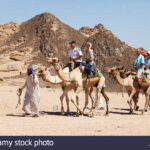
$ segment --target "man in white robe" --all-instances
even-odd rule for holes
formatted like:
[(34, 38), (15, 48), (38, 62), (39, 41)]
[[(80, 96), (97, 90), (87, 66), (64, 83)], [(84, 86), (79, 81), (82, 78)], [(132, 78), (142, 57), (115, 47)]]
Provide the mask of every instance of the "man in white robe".
[(24, 98), (24, 102), (22, 110), (25, 112), (25, 115), (33, 115), (33, 117), (39, 117), (39, 104), (40, 96), (39, 83), (37, 75), (34, 74), (34, 71), (32, 67), (30, 67), (32, 66), (28, 67), (27, 72), (28, 75), (24, 85), (20, 88), (19, 89), (20, 92), (22, 92), (22, 91), (26, 86), (26, 92)]

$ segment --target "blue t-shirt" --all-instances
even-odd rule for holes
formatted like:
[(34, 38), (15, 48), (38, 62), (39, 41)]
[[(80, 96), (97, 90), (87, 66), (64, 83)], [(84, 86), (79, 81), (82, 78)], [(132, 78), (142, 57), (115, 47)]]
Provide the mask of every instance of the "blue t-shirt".
[[(135, 63), (136, 66), (138, 66), (142, 64), (144, 64), (144, 56), (140, 54), (139, 56), (136, 56)], [(136, 70), (143, 70), (144, 72), (144, 66), (143, 66), (139, 68), (136, 68)]]

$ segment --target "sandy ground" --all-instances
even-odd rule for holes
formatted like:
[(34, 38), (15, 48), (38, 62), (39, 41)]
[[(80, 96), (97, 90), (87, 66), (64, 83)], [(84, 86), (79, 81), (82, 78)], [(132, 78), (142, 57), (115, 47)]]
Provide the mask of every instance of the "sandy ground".
[[(150, 112), (147, 112), (143, 115), (141, 115), (141, 110), (132, 115), (129, 115), (129, 108), (127, 102), (127, 93), (122, 98), (122, 94), (117, 95), (117, 93), (108, 93), (110, 100), (110, 112), (109, 116), (104, 116), (105, 111), (101, 110), (102, 111), (97, 111), (95, 118), (90, 118), (86, 116), (75, 117), (74, 115), (68, 116), (62, 116), (60, 113), (60, 102), (59, 98), (62, 92), (61, 89), (45, 88), (40, 89), (41, 93), (40, 108), (40, 118), (33, 118), (30, 116), (26, 117), (22, 117), (23, 110), (21, 110), (22, 106), (21, 105), (16, 109), (15, 109), (18, 99), (16, 92), (18, 86), (8, 86), (2, 85), (0, 88), (0, 135), (85, 135), (96, 136), (96, 135), (100, 136), (105, 135), (109, 136), (116, 135), (131, 135), (129, 136), (138, 135), (150, 135)], [(145, 98), (141, 93), (139, 103), (140, 109), (143, 109)], [(84, 100), (84, 94), (82, 93), (78, 96), (80, 96), (80, 107), (83, 108)], [(71, 102), (70, 107), (71, 112), (75, 112), (76, 110)], [(66, 110), (66, 104), (64, 99), (64, 105)], [(92, 105), (89, 101), (89, 107)], [(21, 98), (23, 99), (24, 92)], [(87, 112), (90, 110), (86, 110), (86, 114)]]

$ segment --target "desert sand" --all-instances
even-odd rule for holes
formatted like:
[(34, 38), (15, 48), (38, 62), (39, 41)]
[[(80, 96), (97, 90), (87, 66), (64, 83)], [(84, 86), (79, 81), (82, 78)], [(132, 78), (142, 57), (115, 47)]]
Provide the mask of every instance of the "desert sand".
[[(145, 101), (145, 98), (141, 93), (139, 102), (140, 110), (135, 112), (132, 116), (129, 113), (129, 107), (127, 103), (127, 99), (128, 97), (126, 93), (125, 93), (123, 98), (121, 93), (117, 95), (117, 93), (108, 93), (110, 100), (109, 106), (110, 108), (110, 112), (109, 116), (104, 116), (106, 110), (97, 110), (95, 118), (91, 118), (86, 115), (78, 117), (74, 116), (73, 112), (70, 116), (62, 116), (60, 113), (60, 102), (59, 98), (62, 92), (60, 88), (40, 88), (41, 95), (40, 104), (40, 118), (34, 118), (30, 116), (26, 117), (22, 117), (23, 112), (22, 109), (22, 105), (15, 109), (18, 99), (16, 92), (19, 86), (18, 85), (14, 86), (2, 85), (0, 87), (0, 135), (46, 135), (50, 136), (61, 135), (69, 135), (74, 136), (78, 135), (95, 136), (115, 136), (119, 135), (124, 136), (128, 135), (131, 136), (137, 135), (142, 136), (140, 135), (150, 136), (150, 122), (149, 120), (150, 116), (150, 112), (145, 112), (145, 114), (141, 116), (141, 109), (143, 109)], [(84, 98), (84, 92), (79, 95), (80, 99), (80, 106), (82, 109), (85, 101)], [(72, 103), (70, 103), (70, 111), (75, 112), (76, 110)], [(23, 104), (23, 98), (25, 89), (21, 97)], [(66, 103), (64, 99), (64, 105), (66, 111)], [(92, 106), (91, 105), (90, 100), (88, 107)], [(87, 109), (85, 115), (89, 110)]]

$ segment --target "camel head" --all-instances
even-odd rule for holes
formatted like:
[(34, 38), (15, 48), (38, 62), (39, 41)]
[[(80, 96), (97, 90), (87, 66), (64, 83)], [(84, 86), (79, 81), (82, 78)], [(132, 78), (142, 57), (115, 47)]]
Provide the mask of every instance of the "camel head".
[(40, 77), (43, 78), (48, 74), (48, 69), (46, 68), (41, 68), (43, 67), (39, 68), (37, 74), (40, 79)]
[(59, 59), (57, 58), (50, 58), (49, 57), (48, 62), (53, 65), (59, 63)]
[(115, 79), (116, 78), (118, 71), (120, 73), (124, 73), (125, 72), (125, 68), (121, 66), (114, 66), (116, 67), (112, 67), (112, 68), (107, 70), (107, 72), (110, 74), (108, 75), (112, 75)]
[(51, 58), (47, 61), (54, 66), (57, 72), (60, 68), (59, 61), (59, 59), (58, 58)]

